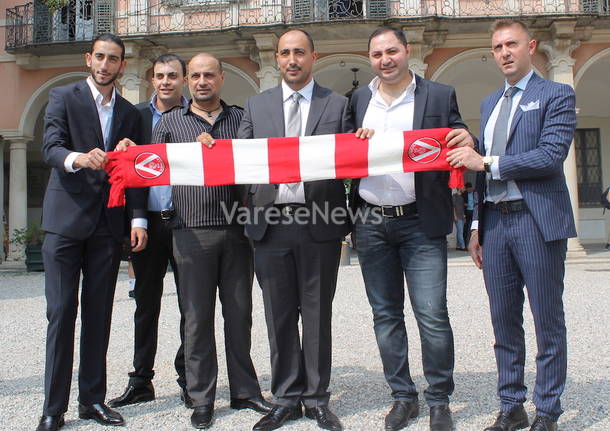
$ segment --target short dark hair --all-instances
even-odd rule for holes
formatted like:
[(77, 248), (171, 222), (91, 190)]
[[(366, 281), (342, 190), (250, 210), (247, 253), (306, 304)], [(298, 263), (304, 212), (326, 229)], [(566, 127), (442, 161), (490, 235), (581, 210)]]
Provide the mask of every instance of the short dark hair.
[(155, 59), (154, 58), (152, 67), (154, 72), (155, 65), (159, 63), (165, 64), (170, 62), (173, 61), (178, 61), (180, 64), (182, 69), (183, 75), (184, 76), (186, 76), (187, 70), (186, 63), (183, 59), (176, 55), (174, 54), (168, 53), (166, 54), (162, 54)]
[[(313, 52), (315, 51), (313, 38), (311, 36), (308, 32), (302, 29), (293, 28), (295, 29), (290, 29), (283, 33), (278, 40), (280, 39), (286, 34), (293, 31), (298, 31), (304, 34), (306, 37), (310, 45), (311, 51)], [(279, 48), (279, 43), (278, 46)]]
[(398, 28), (390, 26), (383, 26), (378, 28), (371, 34), (369, 38), (367, 47), (367, 51), (370, 50), (370, 47), (372, 39), (380, 35), (385, 33), (392, 32), (399, 41), (405, 46), (409, 45), (408, 44), (407, 38), (402, 30)]
[(125, 47), (123, 42), (121, 38), (113, 34), (109, 33), (100, 33), (97, 37), (93, 39), (90, 49), (90, 53), (93, 53), (94, 49), (94, 45), (99, 41), (111, 42), (117, 44), (121, 49), (121, 60), (124, 60), (125, 52)]
[(530, 39), (533, 39), (533, 35), (531, 31), (525, 22), (520, 20), (514, 19), (498, 19), (492, 23), (489, 30), (491, 35), (492, 35), (498, 30), (505, 27), (510, 27), (515, 25), (521, 27), (522, 30), (524, 30)]

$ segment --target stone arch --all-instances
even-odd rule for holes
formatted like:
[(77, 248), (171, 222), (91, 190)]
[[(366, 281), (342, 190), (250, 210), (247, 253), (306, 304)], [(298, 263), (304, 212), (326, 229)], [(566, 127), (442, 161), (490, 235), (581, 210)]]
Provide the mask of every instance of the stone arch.
[(578, 87), (580, 80), (590, 67), (594, 65), (598, 62), (607, 58), (610, 57), (610, 48), (606, 48), (592, 56), (583, 63), (576, 74), (574, 78), (574, 88)]
[(36, 123), (41, 111), (48, 101), (48, 95), (50, 90), (55, 87), (66, 84), (86, 78), (90, 74), (87, 72), (69, 72), (52, 78), (40, 86), (31, 96), (24, 107), (19, 124), (19, 134), (22, 136), (33, 136)]
[(315, 62), (313, 73), (317, 83), (325, 87), (327, 87), (341, 94), (347, 93), (352, 87), (353, 73), (350, 69), (354, 67), (358, 68), (358, 79), (360, 86), (367, 85), (374, 76), (375, 76), (371, 69), (368, 57), (364, 55), (354, 54), (334, 54), (323, 57)]
[(230, 105), (244, 106), (245, 102), (247, 98), (256, 95), (259, 91), (259, 86), (253, 78), (241, 69), (233, 65), (223, 61), (223, 67), (225, 74), (225, 83), (221, 95), (223, 100)]

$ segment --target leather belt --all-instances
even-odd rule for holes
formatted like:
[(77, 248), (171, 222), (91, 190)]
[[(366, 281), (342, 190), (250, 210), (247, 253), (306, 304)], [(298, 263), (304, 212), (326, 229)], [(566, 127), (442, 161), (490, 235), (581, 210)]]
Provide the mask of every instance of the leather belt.
[(384, 205), (380, 206), (371, 204), (367, 202), (364, 203), (371, 208), (377, 208), (380, 210), (382, 217), (392, 218), (404, 216), (415, 215), (417, 214), (417, 206), (415, 201), (409, 204), (393, 206), (389, 205)]
[(275, 204), (274, 206), (279, 209), (282, 215), (285, 216), (293, 216), (298, 209), (301, 208), (307, 208), (307, 204), (293, 203), (288, 203), (284, 204)]
[(503, 214), (507, 214), (522, 211), (528, 209), (523, 199), (518, 200), (508, 201), (502, 201), (498, 203), (489, 202), (485, 202), (485, 206), (488, 208), (499, 211)]
[(156, 217), (158, 216), (160, 219), (165, 221), (169, 220), (173, 218), (175, 214), (175, 210), (173, 209), (163, 209), (165, 210), (157, 211), (149, 211), (149, 213), (154, 215)]

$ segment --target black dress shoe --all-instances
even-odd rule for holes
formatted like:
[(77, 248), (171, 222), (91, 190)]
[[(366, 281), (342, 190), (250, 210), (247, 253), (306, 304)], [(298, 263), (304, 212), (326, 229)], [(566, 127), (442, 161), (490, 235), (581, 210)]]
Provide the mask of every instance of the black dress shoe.
[(495, 422), (491, 427), (487, 427), (484, 431), (511, 431), (526, 428), (529, 424), (528, 416), (523, 406), (521, 405), (508, 412), (501, 411), (498, 415)]
[(144, 386), (138, 386), (128, 385), (126, 389), (122, 395), (109, 401), (108, 405), (112, 408), (115, 408), (133, 404), (151, 401), (155, 399), (155, 392), (152, 383), (149, 383)]
[(296, 407), (289, 407), (277, 405), (272, 408), (270, 412), (254, 425), (253, 431), (270, 431), (281, 427), (286, 422), (290, 420), (295, 420), (301, 418), (303, 414), (300, 404)]
[(39, 424), (36, 431), (56, 431), (60, 429), (64, 424), (64, 416), (65, 415), (61, 414), (56, 416), (43, 415), (40, 419)]
[(268, 413), (272, 410), (273, 405), (263, 398), (262, 395), (259, 395), (245, 399), (231, 398), (230, 405), (231, 408), (236, 410), (249, 409), (262, 413)]
[(333, 431), (342, 431), (343, 427), (340, 421), (336, 415), (326, 406), (320, 406), (316, 407), (310, 408), (305, 408), (305, 416), (311, 419), (315, 419), (319, 427), (325, 429)]
[(557, 431), (558, 429), (557, 422), (550, 419), (550, 418), (542, 416), (536, 416), (529, 431)]
[(417, 400), (412, 402), (396, 400), (394, 403), (390, 411), (385, 419), (385, 431), (397, 431), (405, 427), (410, 419), (417, 417), (419, 413), (419, 408)]
[(182, 388), (181, 390), (181, 394), (180, 398), (184, 405), (187, 409), (193, 409), (193, 402), (189, 395), (188, 394), (185, 388)]
[(103, 403), (97, 403), (87, 406), (79, 404), (78, 413), (79, 418), (84, 419), (92, 419), (102, 425), (113, 426), (123, 426), (125, 422), (122, 416), (117, 412), (111, 409)]
[(200, 429), (204, 429), (209, 428), (212, 424), (214, 408), (213, 405), (207, 405), (209, 406), (195, 407), (191, 417), (191, 423), (194, 428)]
[(438, 405), (430, 406), (430, 431), (452, 431), (454, 427), (453, 421), (451, 416), (451, 412), (447, 403), (442, 405)]

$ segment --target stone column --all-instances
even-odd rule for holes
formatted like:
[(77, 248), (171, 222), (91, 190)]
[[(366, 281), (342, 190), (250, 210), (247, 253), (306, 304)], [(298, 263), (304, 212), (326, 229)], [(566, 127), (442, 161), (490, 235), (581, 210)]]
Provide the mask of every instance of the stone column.
[(5, 236), (5, 228), (4, 221), (6, 220), (4, 212), (4, 139), (0, 136), (0, 264), (4, 261), (5, 257), (4, 252), (4, 247), (3, 247)]
[[(27, 142), (31, 141), (32, 137), (19, 137), (10, 139), (10, 166), (9, 189), (9, 239), (13, 238), (15, 230), (19, 229), (23, 229), (27, 227)], [(24, 260), (24, 247), (11, 243), (9, 247), (8, 261), (20, 261)]]
[(274, 33), (265, 33), (263, 34), (253, 34), (256, 45), (255, 49), (250, 48), (250, 58), (255, 61), (260, 65), (260, 69), (256, 74), (259, 79), (259, 92), (275, 87), (279, 84), (281, 76), (276, 64), (275, 57), (276, 49), (278, 38)]
[(402, 29), (410, 46), (411, 50), (409, 61), (409, 66), (412, 71), (421, 77), (425, 77), (426, 70), (428, 65), (423, 60), (432, 52), (435, 47), (443, 44), (446, 36), (446, 32), (437, 31), (425, 33), (426, 27), (424, 26), (404, 26)]
[(145, 77), (146, 72), (152, 63), (147, 59), (141, 58), (139, 46), (133, 42), (129, 42), (125, 44), (125, 57), (127, 61), (127, 65), (122, 75), (118, 81), (122, 87), (121, 92), (122, 96), (134, 105), (139, 103), (145, 101), (149, 84)]
[[(549, 74), (549, 79), (558, 82), (574, 87), (574, 73), (573, 68), (575, 61), (571, 56), (572, 52), (580, 45), (580, 40), (576, 38), (576, 21), (559, 21), (551, 24), (551, 40), (541, 42), (539, 45), (540, 49), (546, 54), (549, 60), (547, 67)], [(569, 191), (572, 208), (577, 229), (579, 232), (579, 214), (578, 181), (575, 148), (573, 141), (564, 164), (564, 170)], [(568, 256), (575, 257), (586, 255), (578, 237), (568, 239)]]

